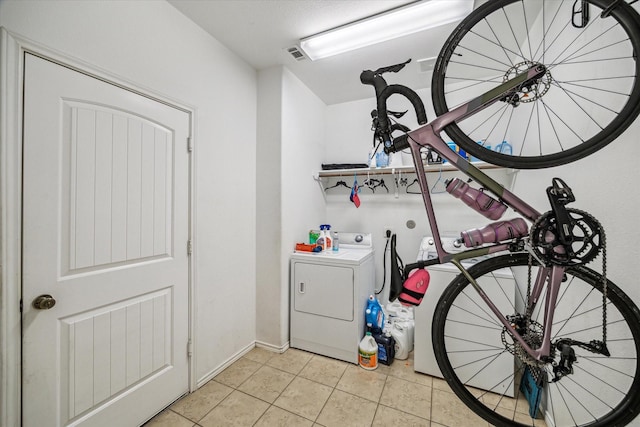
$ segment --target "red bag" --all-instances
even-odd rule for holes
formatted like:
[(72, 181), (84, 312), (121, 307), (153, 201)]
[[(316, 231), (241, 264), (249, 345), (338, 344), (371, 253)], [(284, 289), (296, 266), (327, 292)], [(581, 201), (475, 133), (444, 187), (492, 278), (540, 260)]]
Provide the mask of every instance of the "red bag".
[(425, 293), (426, 293), (430, 279), (430, 275), (426, 269), (417, 269), (412, 271), (402, 285), (402, 290), (397, 299), (405, 306), (417, 306), (421, 303)]

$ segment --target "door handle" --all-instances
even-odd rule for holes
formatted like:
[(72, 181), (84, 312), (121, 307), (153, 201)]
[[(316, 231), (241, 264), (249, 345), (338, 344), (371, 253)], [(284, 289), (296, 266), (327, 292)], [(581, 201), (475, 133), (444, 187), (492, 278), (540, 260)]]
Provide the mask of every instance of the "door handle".
[(56, 300), (50, 295), (45, 294), (37, 297), (33, 300), (32, 304), (33, 308), (40, 310), (45, 310), (50, 309), (56, 304)]
[(304, 294), (305, 292), (305, 284), (304, 282), (300, 282), (299, 285), (299, 293)]

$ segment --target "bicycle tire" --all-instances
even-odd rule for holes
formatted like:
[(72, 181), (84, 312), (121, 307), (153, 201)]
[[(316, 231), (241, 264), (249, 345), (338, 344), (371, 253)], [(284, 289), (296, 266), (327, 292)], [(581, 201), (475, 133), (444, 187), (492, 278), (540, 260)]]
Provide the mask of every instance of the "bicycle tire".
[[(435, 65), (431, 84), (434, 109), (439, 117), (460, 104), (482, 94), (535, 63), (543, 63), (549, 71), (537, 85), (519, 93), (519, 104), (515, 108), (511, 103), (500, 101), (460, 122), (447, 125), (443, 131), (465, 151), (482, 160), (501, 166), (522, 169), (546, 168), (576, 161), (599, 150), (617, 138), (640, 115), (640, 63), (635, 57), (640, 50), (640, 18), (635, 10), (624, 2), (617, 3), (607, 18), (600, 19), (600, 12), (612, 4), (613, 0), (589, 0), (590, 20), (583, 30), (574, 28), (569, 21), (573, 15), (566, 11), (574, 2), (551, 0), (493, 0), (482, 5), (463, 20), (450, 36), (441, 50)], [(546, 19), (533, 20), (531, 13), (539, 5)], [(600, 50), (593, 46), (585, 47), (587, 43), (601, 45)], [(503, 141), (512, 145), (510, 154), (508, 148)], [(501, 152), (495, 151), (498, 146), (506, 149)]]
[[(502, 339), (502, 327), (468, 280), (462, 274), (457, 276), (445, 290), (436, 307), (432, 327), (434, 352), (440, 369), (449, 386), (467, 407), (494, 426), (521, 426), (544, 425), (538, 420), (533, 420), (527, 412), (529, 407), (522, 397), (518, 384), (525, 365), (519, 356), (514, 356), (507, 347), (511, 343)], [(607, 281), (608, 345), (611, 357), (593, 353), (573, 345), (577, 358), (573, 373), (553, 383), (550, 363), (543, 366), (545, 396), (541, 410), (547, 424), (558, 427), (573, 426), (609, 427), (626, 425), (639, 414), (640, 405), (640, 312), (634, 303), (612, 281)], [(571, 337), (582, 342), (602, 339), (602, 276), (586, 266), (568, 268), (558, 299), (553, 324), (552, 343), (559, 338)], [(516, 307), (523, 313), (526, 293), (528, 254), (517, 254), (500, 256), (478, 263), (468, 271), (486, 292), (493, 293), (492, 301), (506, 310)], [(513, 305), (508, 301), (509, 287), (514, 287), (514, 276), (520, 285), (514, 291)], [(536, 309), (531, 317), (536, 322), (543, 313)], [(538, 303), (538, 308), (544, 306), (544, 299)], [(513, 373), (508, 369), (513, 359)], [(535, 265), (531, 277), (536, 278)], [(524, 292), (519, 290), (524, 280)], [(513, 391), (514, 398), (507, 396)]]

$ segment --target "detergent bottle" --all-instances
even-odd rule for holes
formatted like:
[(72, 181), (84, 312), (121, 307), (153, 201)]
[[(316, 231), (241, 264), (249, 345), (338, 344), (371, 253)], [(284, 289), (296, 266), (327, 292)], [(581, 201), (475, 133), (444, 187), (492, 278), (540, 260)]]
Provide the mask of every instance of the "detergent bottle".
[(373, 337), (370, 332), (367, 332), (365, 336), (361, 341), (359, 345), (358, 352), (358, 362), (361, 367), (368, 370), (375, 370), (377, 366), (378, 345)]
[(331, 230), (330, 232), (331, 227), (328, 223), (324, 225), (325, 229), (325, 244), (326, 248), (325, 250), (331, 251), (332, 249), (332, 239)]
[(331, 250), (331, 242), (330, 229), (330, 225), (326, 224), (320, 224), (320, 232), (316, 242), (317, 245), (321, 247), (323, 251)]
[(365, 312), (365, 321), (367, 324), (371, 324), (372, 327), (382, 329), (384, 325), (384, 313), (381, 306), (375, 296), (370, 295)]
[(391, 365), (394, 359), (395, 355), (395, 340), (391, 333), (388, 329), (384, 331), (375, 327), (375, 332), (372, 332), (372, 336), (373, 336), (378, 346), (378, 361), (383, 364), (387, 365)]

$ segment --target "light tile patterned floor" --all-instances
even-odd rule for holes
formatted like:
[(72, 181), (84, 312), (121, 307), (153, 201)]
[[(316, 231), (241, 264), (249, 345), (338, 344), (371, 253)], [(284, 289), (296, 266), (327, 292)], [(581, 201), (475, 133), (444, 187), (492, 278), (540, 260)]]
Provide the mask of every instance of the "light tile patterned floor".
[(404, 427), (490, 427), (487, 423), (468, 410), (458, 399), (443, 380), (414, 372), (412, 356), (407, 360), (395, 360), (391, 366), (380, 365), (376, 371), (368, 371), (352, 364), (294, 349), (279, 354), (260, 348), (255, 348), (195, 392), (179, 400), (147, 423), (144, 427), (198, 427), (243, 426), (269, 427), (274, 426), (314, 426), (337, 427), (365, 426)]

